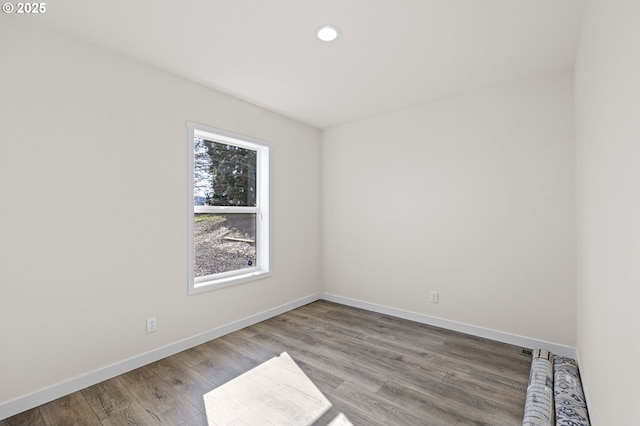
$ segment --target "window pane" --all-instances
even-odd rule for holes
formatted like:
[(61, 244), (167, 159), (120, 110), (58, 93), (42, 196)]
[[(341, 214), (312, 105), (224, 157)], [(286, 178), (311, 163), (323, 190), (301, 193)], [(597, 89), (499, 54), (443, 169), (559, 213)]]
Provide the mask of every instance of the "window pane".
[(227, 206), (241, 206), (256, 207), (256, 177), (257, 153), (253, 150), (194, 137), (194, 199), (195, 205)]
[(256, 214), (241, 213), (209, 214), (195, 213), (194, 218), (195, 276), (200, 277), (213, 274), (255, 267), (256, 257)]

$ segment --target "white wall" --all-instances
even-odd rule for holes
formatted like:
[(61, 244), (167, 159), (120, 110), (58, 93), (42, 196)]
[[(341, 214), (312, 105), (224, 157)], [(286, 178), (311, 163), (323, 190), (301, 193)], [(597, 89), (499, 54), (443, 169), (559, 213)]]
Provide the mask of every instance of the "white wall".
[(638, 357), (640, 353), (640, 199), (640, 3), (636, 0), (600, 0), (588, 2), (576, 64), (575, 90), (578, 181), (578, 333), (577, 343), (583, 381), (588, 394), (591, 419), (594, 425), (629, 425), (633, 416), (630, 412), (640, 399)]
[[(161, 347), (320, 291), (319, 214), (319, 131), (197, 85), (75, 41), (29, 26), (25, 20), (4, 19), (0, 28), (0, 184), (2, 198), (0, 228), (0, 403)], [(187, 119), (272, 142), (272, 278), (193, 296), (187, 296)], [(145, 334), (145, 317), (157, 316), (158, 332)]]
[[(323, 280), (324, 291), (344, 297), (555, 343), (575, 347), (575, 236), (574, 133), (572, 77), (568, 71), (543, 78), (492, 89), (328, 129), (323, 134), (322, 162)], [(440, 304), (429, 304), (430, 289), (440, 291)]]

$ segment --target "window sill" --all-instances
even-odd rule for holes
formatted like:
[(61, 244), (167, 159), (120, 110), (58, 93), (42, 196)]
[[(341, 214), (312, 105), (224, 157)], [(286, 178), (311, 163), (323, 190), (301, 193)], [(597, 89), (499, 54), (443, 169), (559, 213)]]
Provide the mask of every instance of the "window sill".
[(238, 274), (226, 277), (218, 278), (214, 278), (210, 280), (194, 283), (189, 288), (189, 295), (201, 293), (250, 282), (271, 277), (271, 271), (252, 271), (248, 273)]

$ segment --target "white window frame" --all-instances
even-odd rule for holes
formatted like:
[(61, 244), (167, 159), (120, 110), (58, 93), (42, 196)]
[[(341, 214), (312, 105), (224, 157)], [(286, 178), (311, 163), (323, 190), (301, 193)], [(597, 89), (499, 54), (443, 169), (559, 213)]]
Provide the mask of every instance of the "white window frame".
[[(188, 134), (188, 191), (189, 195), (188, 206), (188, 259), (189, 263), (188, 272), (188, 294), (195, 294), (261, 279), (271, 276), (270, 259), (270, 245), (269, 190), (269, 160), (270, 146), (265, 142), (192, 122), (187, 122)], [(212, 141), (233, 145), (256, 151), (256, 163), (257, 190), (255, 207), (217, 206), (195, 206), (194, 199), (194, 140), (196, 136)], [(256, 255), (255, 266), (245, 269), (240, 269), (195, 278), (194, 213), (247, 213), (256, 214)]]

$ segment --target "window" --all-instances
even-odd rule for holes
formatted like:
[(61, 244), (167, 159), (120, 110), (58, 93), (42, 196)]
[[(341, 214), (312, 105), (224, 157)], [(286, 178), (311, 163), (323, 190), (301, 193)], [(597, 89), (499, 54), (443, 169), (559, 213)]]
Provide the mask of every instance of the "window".
[(220, 288), (266, 277), (270, 275), (269, 248), (269, 147), (262, 142), (188, 122), (189, 163), (189, 294)]

